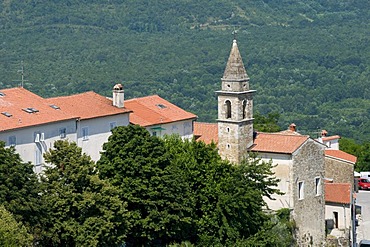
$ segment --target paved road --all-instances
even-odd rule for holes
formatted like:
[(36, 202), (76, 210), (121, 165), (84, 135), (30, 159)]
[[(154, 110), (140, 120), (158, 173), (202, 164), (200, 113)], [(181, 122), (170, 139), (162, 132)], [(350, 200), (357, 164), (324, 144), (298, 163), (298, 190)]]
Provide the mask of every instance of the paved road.
[(358, 242), (363, 239), (367, 239), (370, 240), (370, 191), (368, 191), (360, 190), (358, 194), (357, 195), (357, 200), (356, 204), (361, 206), (362, 208), (362, 214), (360, 218), (359, 219), (359, 225), (357, 228), (357, 242)]

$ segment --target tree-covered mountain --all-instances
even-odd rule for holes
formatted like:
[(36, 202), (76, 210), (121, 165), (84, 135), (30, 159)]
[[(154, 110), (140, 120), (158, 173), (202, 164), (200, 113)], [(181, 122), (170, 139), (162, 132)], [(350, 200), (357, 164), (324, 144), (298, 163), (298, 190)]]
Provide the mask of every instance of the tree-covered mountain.
[(280, 1), (264, 0), (217, 0), (213, 1), (173, 0), (154, 1), (144, 0), (110, 0), (106, 1), (88, 0), (28, 0), (22, 1), (6, 0), (0, 6), (0, 88), (17, 86), (21, 77), (19, 71), (22, 60), (24, 65), (25, 87), (30, 90), (43, 96), (65, 95), (90, 90), (109, 96), (112, 86), (118, 82), (124, 85), (127, 98), (158, 94), (185, 109), (197, 114), (200, 121), (214, 121), (217, 116), (217, 103), (214, 91), (220, 89), (220, 82), (231, 46), (233, 30), (237, 30), (237, 40), (250, 79), (251, 88), (257, 90), (255, 98), (255, 111), (263, 114), (280, 113), (279, 124), (284, 129), (294, 121), (302, 133), (315, 135), (318, 129), (327, 129), (330, 134), (338, 134), (361, 141), (370, 140), (370, 89), (369, 85), (370, 67), (370, 2), (366, 0), (306, 0), (284, 0)]

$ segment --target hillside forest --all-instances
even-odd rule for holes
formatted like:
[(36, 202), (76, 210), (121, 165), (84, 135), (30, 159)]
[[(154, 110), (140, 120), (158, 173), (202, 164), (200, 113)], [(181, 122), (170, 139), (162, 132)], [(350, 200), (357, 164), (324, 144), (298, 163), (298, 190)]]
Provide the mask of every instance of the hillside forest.
[[(278, 124), (282, 130), (294, 121), (301, 133), (316, 137), (321, 129), (326, 129), (330, 135), (339, 134), (360, 144), (370, 140), (370, 89), (369, 85), (370, 59), (370, 2), (366, 0), (309, 0), (305, 1), (237, 0), (194, 1), (190, 0), (153, 1), (143, 0), (110, 0), (106, 1), (86, 0), (53, 0), (49, 1), (33, 0), (18, 1), (8, 0), (0, 3), (0, 88), (14, 87), (20, 85), (44, 97), (72, 94), (91, 90), (110, 97), (112, 87), (116, 82), (124, 85), (126, 98), (130, 98), (156, 94), (199, 116), (198, 121), (214, 122), (217, 116), (216, 90), (220, 88), (221, 80), (233, 39), (236, 37), (250, 80), (251, 88), (257, 90), (255, 97), (255, 114), (278, 114)], [(21, 66), (23, 61), (23, 82)]]

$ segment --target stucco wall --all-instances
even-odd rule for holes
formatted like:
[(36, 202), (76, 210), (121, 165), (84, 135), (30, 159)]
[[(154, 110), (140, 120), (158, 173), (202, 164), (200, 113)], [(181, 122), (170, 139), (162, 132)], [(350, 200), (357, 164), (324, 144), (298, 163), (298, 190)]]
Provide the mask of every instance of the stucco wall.
[[(155, 131), (157, 136), (162, 137), (165, 135), (170, 135), (175, 134), (185, 139), (191, 139), (193, 136), (193, 131), (194, 127), (193, 124), (194, 120), (183, 120), (185, 121), (180, 121), (152, 126), (146, 127), (146, 128), (152, 135)], [(162, 129), (157, 129), (157, 128), (161, 128)]]
[(293, 209), (293, 200), (292, 187), (290, 181), (291, 173), (293, 164), (291, 155), (285, 154), (263, 153), (258, 153), (258, 157), (262, 159), (262, 161), (267, 162), (271, 160), (275, 166), (273, 169), (276, 178), (280, 179), (280, 182), (278, 184), (278, 189), (285, 194), (283, 195), (273, 195), (273, 200), (266, 197), (264, 199), (270, 209), (277, 210), (283, 208), (288, 208)]
[[(64, 139), (60, 137), (60, 129), (65, 127), (66, 131), (66, 135), (65, 139), (67, 139), (71, 141), (76, 141), (76, 120), (72, 119), (74, 120), (63, 121), (51, 123), (35, 126), (8, 131), (0, 133), (0, 140), (4, 141), (8, 147), (10, 142), (8, 142), (9, 136), (16, 136), (16, 143), (15, 148), (18, 154), (19, 153), (22, 160), (26, 162), (30, 162), (36, 164), (36, 153), (37, 151), (40, 159), (41, 159), (41, 163), (39, 164), (35, 165), (34, 172), (39, 173), (42, 169), (41, 165), (44, 161), (43, 154), (51, 148), (56, 140)], [(40, 140), (39, 142), (35, 142), (35, 133), (44, 133), (44, 141)]]
[[(103, 144), (108, 141), (108, 138), (111, 134), (111, 123), (115, 122), (116, 126), (127, 126), (129, 123), (129, 114), (119, 114), (121, 115), (116, 115), (104, 117), (82, 120), (78, 122), (77, 133), (77, 142), (78, 146), (82, 148), (82, 151), (90, 156), (95, 161), (100, 160), (100, 153), (102, 149)], [(89, 134), (87, 139), (83, 137), (82, 129), (88, 126), (88, 134)]]
[(333, 219), (334, 221), (334, 212), (338, 212), (338, 229), (342, 229), (341, 230), (345, 229), (349, 229), (351, 225), (351, 212), (350, 208), (348, 204), (343, 204), (327, 203), (325, 207), (325, 218), (328, 219)]

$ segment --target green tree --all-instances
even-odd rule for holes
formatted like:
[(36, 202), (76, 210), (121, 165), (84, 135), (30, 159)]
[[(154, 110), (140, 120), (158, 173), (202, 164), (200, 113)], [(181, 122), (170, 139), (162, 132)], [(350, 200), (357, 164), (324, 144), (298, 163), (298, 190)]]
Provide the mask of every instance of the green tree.
[(254, 121), (254, 129), (261, 132), (277, 132), (281, 130), (280, 126), (278, 124), (280, 114), (275, 112), (273, 113), (268, 113), (266, 117), (262, 115), (258, 112), (257, 111), (254, 115), (255, 120)]
[(125, 208), (126, 204), (119, 199), (117, 189), (107, 181), (101, 180), (98, 176), (98, 172), (93, 161), (86, 154), (82, 154), (81, 149), (74, 143), (70, 143), (67, 141), (58, 141), (54, 143), (54, 149), (49, 150), (44, 156), (47, 164), (45, 174), (42, 178), (43, 194), (43, 201), (47, 210), (47, 216), (44, 220), (43, 225), (43, 235), (42, 244), (46, 245), (61, 246), (117, 246), (123, 243), (125, 236), (129, 229), (126, 219), (128, 214)]
[(259, 159), (252, 157), (246, 160), (236, 167), (220, 158), (215, 144), (207, 145), (202, 142), (190, 141), (184, 141), (177, 137), (168, 137), (165, 141), (168, 150), (171, 156), (171, 166), (181, 174), (182, 179), (182, 183), (187, 183), (195, 200), (193, 219), (195, 222), (197, 235), (193, 239), (201, 246), (233, 246), (239, 241), (250, 237), (257, 233), (268, 219), (268, 216), (264, 213), (263, 209), (266, 205), (262, 197), (269, 196), (274, 193), (280, 192), (272, 187), (277, 185), (278, 180), (273, 177), (271, 172), (272, 164), (263, 162)]
[(13, 247), (32, 246), (32, 242), (33, 238), (31, 234), (28, 233), (26, 228), (21, 222), (17, 222), (11, 213), (7, 211), (3, 205), (0, 205), (0, 246)]
[(118, 127), (113, 130), (108, 142), (104, 144), (101, 159), (97, 162), (101, 178), (108, 179), (113, 184), (119, 188), (120, 192), (121, 200), (127, 202), (127, 208), (130, 213), (128, 219), (132, 227), (126, 238), (126, 243), (133, 246), (162, 245), (179, 242), (183, 239), (188, 239), (189, 232), (193, 231), (191, 223), (191, 200), (186, 188), (187, 184), (182, 184), (182, 179), (177, 172), (170, 167), (169, 155), (166, 151), (163, 140), (150, 135), (148, 131), (137, 125), (130, 125), (125, 127)]
[(34, 232), (37, 232), (38, 227), (37, 226), (42, 213), (42, 208), (40, 204), (40, 194), (39, 196), (40, 189), (38, 180), (33, 170), (33, 165), (29, 163), (24, 163), (16, 152), (14, 147), (6, 148), (4, 143), (0, 141), (0, 203), (10, 212), (11, 212), (17, 221), (22, 221), (27, 227), (31, 227)]

